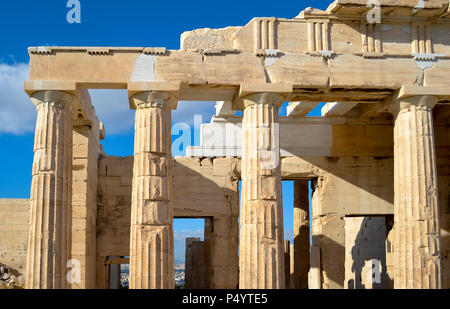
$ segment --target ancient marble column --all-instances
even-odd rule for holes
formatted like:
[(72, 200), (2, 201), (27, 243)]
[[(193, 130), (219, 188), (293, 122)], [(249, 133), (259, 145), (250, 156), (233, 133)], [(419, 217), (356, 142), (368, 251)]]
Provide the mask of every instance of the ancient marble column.
[(278, 107), (283, 103), (283, 97), (277, 94), (269, 93), (257, 93), (243, 98), (244, 109), (243, 116), (242, 183), (240, 230), (240, 289), (271, 289), (284, 288), (285, 283), (284, 276), (284, 244), (282, 200), (279, 141)]
[(295, 258), (294, 267), (294, 289), (308, 289), (308, 275), (310, 267), (310, 239), (309, 216), (309, 180), (296, 180), (294, 183), (294, 260)]
[(418, 96), (400, 100), (396, 105), (394, 135), (394, 190), (395, 194), (394, 203), (394, 231), (395, 235), (394, 254), (395, 258), (394, 283), (396, 289), (433, 289), (442, 287), (440, 226), (439, 219), (436, 161), (432, 110), (438, 99), (432, 96)]
[(30, 221), (31, 225), (28, 244), (27, 259), (26, 288), (31, 289), (62, 289), (71, 287), (67, 277), (68, 271), (67, 264), (70, 258), (71, 244), (71, 212), (72, 162), (72, 109), (71, 105), (74, 101), (75, 97), (67, 93), (56, 91), (43, 91), (33, 94), (31, 98), (37, 109), (37, 118), (35, 134), (34, 157), (32, 173)]
[(133, 179), (131, 221), (130, 252), (130, 289), (169, 289), (174, 288), (173, 216), (172, 182), (171, 175), (171, 109), (174, 99), (167, 93), (150, 91), (136, 94), (133, 99), (136, 106), (135, 133), (135, 149)]

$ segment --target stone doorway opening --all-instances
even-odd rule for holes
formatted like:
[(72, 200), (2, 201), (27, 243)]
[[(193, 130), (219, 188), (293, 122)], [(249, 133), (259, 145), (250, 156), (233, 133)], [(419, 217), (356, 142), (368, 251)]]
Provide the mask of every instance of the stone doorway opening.
[(285, 234), (285, 283), (286, 289), (308, 289), (309, 285), (309, 279), (311, 246), (312, 232), (310, 228), (311, 224), (312, 202), (311, 204), (312, 186), (312, 179), (297, 179), (293, 180), (282, 180), (283, 196), (283, 207)]
[(105, 263), (106, 271), (105, 270), (106, 278), (105, 278), (107, 289), (128, 289), (129, 285), (129, 256), (108, 256)]
[(213, 218), (208, 217), (188, 218), (174, 217), (174, 263), (175, 267), (174, 271), (175, 289), (207, 289), (211, 288), (211, 240), (212, 226)]

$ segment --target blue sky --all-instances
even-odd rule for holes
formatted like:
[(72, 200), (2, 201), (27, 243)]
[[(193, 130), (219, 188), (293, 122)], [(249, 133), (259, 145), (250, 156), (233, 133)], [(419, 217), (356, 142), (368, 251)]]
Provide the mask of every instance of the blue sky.
[[(198, 28), (218, 28), (245, 25), (254, 17), (271, 17), (294, 18), (305, 8), (311, 6), (321, 9), (326, 9), (331, 1), (311, 1), (274, 0), (244, 1), (240, 0), (216, 1), (151, 1), (133, 0), (123, 1), (101, 0), (81, 0), (81, 24), (69, 24), (65, 18), (69, 9), (65, 7), (68, 0), (3, 0), (0, 6), (0, 36), (4, 42), (0, 51), (0, 198), (29, 198), (31, 181), (31, 168), (33, 157), (34, 126), (36, 113), (32, 104), (23, 91), (23, 82), (28, 76), (28, 59), (27, 47), (32, 46), (160, 46), (172, 49), (179, 49), (181, 33)], [(133, 134), (134, 114), (129, 110), (125, 91), (121, 90), (108, 91), (98, 90), (90, 92), (99, 117), (105, 124), (108, 138), (102, 143), (108, 155), (124, 156), (133, 155), (134, 138)], [(204, 122), (208, 122), (214, 113), (214, 102), (181, 102), (178, 109), (173, 114), (173, 122), (188, 122), (192, 127), (194, 114), (201, 114)], [(177, 243), (177, 235), (184, 235), (188, 230), (195, 236), (203, 227), (202, 221), (176, 220), (175, 224), (176, 244), (176, 259), (183, 259), (182, 240)], [(285, 210), (285, 229), (292, 232), (292, 182), (283, 184), (283, 191)], [(285, 107), (280, 110), (281, 115), (285, 114)], [(319, 115), (317, 110), (310, 115)]]

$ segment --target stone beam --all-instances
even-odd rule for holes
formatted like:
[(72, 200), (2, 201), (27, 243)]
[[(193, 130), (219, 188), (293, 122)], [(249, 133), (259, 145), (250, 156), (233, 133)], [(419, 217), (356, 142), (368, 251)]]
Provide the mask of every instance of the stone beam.
[[(280, 145), (282, 157), (305, 156), (376, 156), (380, 157), (387, 156), (392, 156), (392, 145), (393, 141), (392, 132), (392, 120), (386, 119), (376, 119), (352, 117), (279, 117), (280, 129)], [(188, 147), (187, 155), (191, 157), (241, 157), (242, 116), (227, 116), (218, 120), (213, 118), (211, 123), (204, 124), (201, 129), (201, 146)], [(446, 125), (446, 121), (440, 121), (439, 125)]]
[(403, 85), (399, 90), (395, 91), (392, 95), (387, 97), (383, 100), (377, 103), (373, 104), (364, 103), (360, 104), (359, 109), (359, 117), (372, 117), (376, 116), (381, 113), (388, 112), (393, 112), (396, 107), (396, 103), (399, 100), (408, 98), (416, 96), (421, 96), (430, 95), (436, 97), (438, 106), (448, 106), (450, 101), (450, 96), (449, 92), (446, 88), (430, 86), (421, 86)]
[(216, 110), (216, 116), (232, 116), (236, 114), (237, 110), (233, 110), (232, 107), (232, 101), (218, 101), (215, 106)]
[(450, 103), (450, 91), (444, 87), (436, 86), (423, 86), (403, 85), (399, 90), (394, 96), (394, 100), (399, 100), (417, 96), (432, 96), (436, 98), (436, 104), (441, 103)]
[(315, 108), (321, 103), (319, 102), (290, 102), (288, 106), (287, 107), (287, 116), (290, 117), (302, 117), (306, 116)]
[[(38, 91), (38, 85), (49, 83), (49, 79), (70, 85), (69, 90), (86, 88), (115, 89), (127, 89), (130, 82), (172, 82), (181, 83), (179, 100), (203, 100), (226, 101), (233, 100), (243, 81), (252, 84), (265, 84), (269, 78), (271, 83), (292, 85), (293, 90), (287, 101), (355, 101), (372, 103), (380, 101), (404, 85), (412, 85), (424, 72), (411, 57), (400, 58), (370, 59), (351, 54), (343, 54), (327, 60), (327, 64), (320, 58), (297, 52), (286, 52), (276, 57), (274, 63), (266, 67), (259, 57), (252, 52), (243, 50), (230, 54), (206, 56), (200, 52), (188, 51), (169, 51), (164, 55), (153, 55), (150, 62), (147, 58), (151, 56), (138, 51), (119, 51), (112, 50), (108, 56), (100, 55), (95, 57), (74, 47), (71, 52), (56, 50), (50, 55), (30, 54), (30, 79), (32, 86), (26, 84), (27, 89)], [(450, 86), (446, 74), (450, 61), (440, 59), (433, 68), (427, 69), (424, 79), (427, 85)], [(136, 71), (145, 76), (136, 80)], [(51, 89), (47, 85), (40, 88)]]
[(359, 104), (355, 102), (344, 103), (340, 102), (334, 102), (332, 103), (328, 103), (322, 108), (321, 113), (323, 117), (335, 117), (344, 116), (351, 110), (356, 106)]
[(391, 103), (387, 103), (387, 105), (385, 101), (375, 104), (368, 104), (364, 103), (359, 105), (359, 116), (362, 117), (374, 117), (380, 114), (380, 113), (387, 112), (387, 108), (389, 107)]

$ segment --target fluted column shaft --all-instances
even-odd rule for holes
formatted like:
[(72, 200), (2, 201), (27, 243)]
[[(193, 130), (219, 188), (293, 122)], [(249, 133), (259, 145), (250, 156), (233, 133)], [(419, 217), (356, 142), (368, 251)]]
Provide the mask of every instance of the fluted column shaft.
[(308, 289), (308, 275), (310, 267), (310, 235), (309, 212), (309, 180), (296, 180), (294, 183), (294, 260), (295, 258), (294, 267), (294, 289)]
[(240, 289), (269, 289), (284, 288), (285, 284), (284, 271), (284, 245), (282, 199), (279, 140), (278, 107), (283, 103), (283, 97), (277, 94), (259, 93), (244, 97), (243, 129), (242, 185), (240, 231)]
[(132, 198), (130, 249), (130, 289), (169, 289), (174, 288), (173, 225), (173, 207), (171, 169), (171, 120), (170, 103), (172, 99), (167, 93), (155, 92), (142, 92), (133, 97), (136, 107), (135, 132), (135, 147)]
[(71, 212), (72, 162), (72, 112), (71, 103), (75, 100), (73, 96), (66, 93), (55, 91), (42, 91), (33, 95), (32, 100), (37, 108), (37, 118), (35, 134), (34, 157), (32, 175), (30, 221), (31, 225), (28, 244), (27, 257), (26, 288), (31, 289), (62, 289), (71, 287), (66, 277), (68, 272), (67, 263), (70, 258), (71, 244)]
[(437, 172), (432, 109), (436, 102), (436, 98), (431, 96), (417, 96), (399, 101), (398, 110), (395, 114), (394, 143), (394, 190), (395, 194), (394, 205), (394, 232), (395, 238), (394, 253), (395, 261), (394, 284), (396, 289), (433, 289), (442, 287), (441, 270), (441, 249), (438, 198)]

